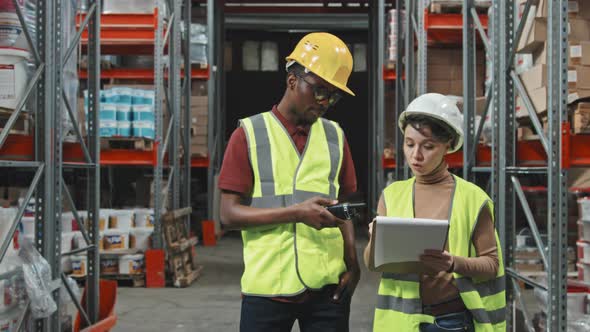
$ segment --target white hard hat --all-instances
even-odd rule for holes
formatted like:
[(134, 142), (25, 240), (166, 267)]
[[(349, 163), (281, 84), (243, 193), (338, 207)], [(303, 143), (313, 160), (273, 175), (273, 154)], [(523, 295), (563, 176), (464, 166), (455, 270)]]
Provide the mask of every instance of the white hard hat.
[(454, 141), (448, 153), (454, 152), (460, 149), (463, 143), (463, 117), (456, 104), (453, 100), (441, 94), (435, 93), (426, 93), (414, 99), (400, 116), (398, 120), (398, 125), (403, 132), (406, 118), (411, 115), (421, 115), (433, 118), (435, 120), (441, 121), (454, 131), (457, 137)]

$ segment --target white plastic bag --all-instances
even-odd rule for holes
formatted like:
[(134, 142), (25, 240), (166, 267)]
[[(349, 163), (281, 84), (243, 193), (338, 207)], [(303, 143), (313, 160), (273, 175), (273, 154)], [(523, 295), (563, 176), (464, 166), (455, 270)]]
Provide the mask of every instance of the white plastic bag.
[(57, 306), (52, 296), (52, 292), (55, 283), (52, 280), (50, 267), (48, 263), (34, 247), (32, 243), (25, 241), (19, 253), (20, 258), (23, 260), (23, 271), (25, 282), (26, 290), (30, 300), (31, 313), (34, 318), (47, 318), (57, 310)]

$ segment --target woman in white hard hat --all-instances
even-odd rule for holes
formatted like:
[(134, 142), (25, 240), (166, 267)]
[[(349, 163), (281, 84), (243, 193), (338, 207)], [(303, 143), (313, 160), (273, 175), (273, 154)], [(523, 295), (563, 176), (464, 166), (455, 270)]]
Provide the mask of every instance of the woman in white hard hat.
[[(437, 248), (425, 251), (419, 263), (400, 274), (399, 268), (385, 267), (379, 269), (382, 274), (374, 320), (374, 331), (506, 331), (504, 271), (500, 247), (494, 226), (492, 201), (485, 192), (475, 185), (449, 173), (444, 156), (460, 149), (463, 141), (462, 116), (454, 102), (444, 95), (429, 93), (416, 98), (400, 116), (398, 124), (404, 134), (403, 149), (406, 160), (414, 175), (411, 179), (393, 183), (383, 190), (378, 206), (378, 215), (407, 218), (449, 219), (450, 226), (444, 250)], [(371, 261), (372, 238), (365, 251), (365, 261), (369, 269), (376, 270)], [(372, 236), (374, 222), (370, 224), (370, 232)]]

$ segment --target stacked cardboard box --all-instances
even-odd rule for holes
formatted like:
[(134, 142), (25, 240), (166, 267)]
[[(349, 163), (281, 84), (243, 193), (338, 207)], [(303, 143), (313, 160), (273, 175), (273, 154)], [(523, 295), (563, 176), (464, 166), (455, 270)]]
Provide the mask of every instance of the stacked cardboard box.
[(580, 102), (582, 103), (578, 103), (577, 107), (573, 115), (573, 132), (576, 134), (590, 134), (590, 103), (584, 102)]
[[(463, 67), (462, 58), (463, 56), (462, 49), (438, 48), (428, 48), (427, 83), (427, 91), (450, 95), (463, 96)], [(485, 63), (483, 52), (478, 52), (476, 61), (477, 65), (476, 70), (476, 96), (484, 96)]]
[(208, 133), (208, 96), (191, 96), (191, 156), (207, 157), (208, 153), (207, 145), (208, 143), (207, 137)]
[[(584, 116), (590, 112), (588, 105), (576, 106), (579, 101), (590, 97), (590, 1), (577, 0), (568, 2), (569, 23), (568, 28), (568, 104), (572, 105), (571, 109), (576, 111), (578, 123), (576, 132), (581, 133), (589, 129), (581, 129), (589, 126), (583, 124)], [(527, 17), (521, 18), (526, 20), (522, 37), (518, 44), (517, 51), (523, 54), (531, 54), (533, 61), (531, 68), (521, 74), (520, 78), (536, 111), (544, 122), (548, 106), (547, 102), (548, 90), (547, 40), (548, 34), (547, 28), (548, 0), (539, 0), (538, 4), (531, 7), (531, 11)], [(529, 116), (521, 96), (516, 97), (516, 118), (525, 119)], [(519, 12), (522, 17), (526, 0), (520, 0)], [(530, 136), (525, 134), (518, 137), (525, 139)], [(520, 131), (531, 132), (530, 128)]]

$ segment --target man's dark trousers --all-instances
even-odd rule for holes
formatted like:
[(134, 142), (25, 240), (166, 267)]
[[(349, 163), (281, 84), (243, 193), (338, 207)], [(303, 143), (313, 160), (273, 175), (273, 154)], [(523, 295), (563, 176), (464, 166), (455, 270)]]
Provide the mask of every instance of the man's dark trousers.
[(303, 303), (296, 303), (280, 302), (266, 297), (244, 296), (242, 300), (240, 328), (240, 332), (290, 332), (295, 321), (298, 321), (301, 332), (349, 332), (350, 296), (344, 294), (338, 303), (332, 299), (334, 288), (329, 286), (326, 290), (314, 292)]

